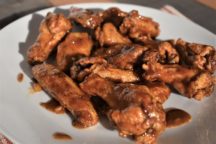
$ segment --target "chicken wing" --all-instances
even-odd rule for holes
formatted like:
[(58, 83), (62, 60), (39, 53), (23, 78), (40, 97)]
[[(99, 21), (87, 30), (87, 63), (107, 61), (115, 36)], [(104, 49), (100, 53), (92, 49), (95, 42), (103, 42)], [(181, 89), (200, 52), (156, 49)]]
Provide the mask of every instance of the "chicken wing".
[(97, 11), (83, 9), (71, 7), (70, 12), (70, 16), (69, 14), (70, 19), (81, 25), (81, 26), (85, 28), (94, 29), (100, 25), (103, 21), (102, 13), (101, 13)]
[(199, 100), (201, 100), (205, 97), (210, 95), (213, 91), (213, 89), (215, 82), (215, 78), (208, 72), (202, 71), (196, 68), (188, 68), (188, 67), (175, 64), (171, 65), (164, 65), (157, 63), (152, 63), (154, 64), (143, 65), (143, 68), (145, 71), (143, 75), (144, 79), (148, 80), (149, 81), (154, 81), (159, 80), (171, 85), (172, 86), (181, 94), (187, 97), (192, 98)]
[(124, 70), (117, 68), (112, 65), (108, 64), (104, 63), (106, 64), (95, 64), (90, 67), (91, 68), (86, 68), (77, 75), (77, 77), (78, 81), (82, 81), (85, 77), (93, 73), (94, 74), (96, 74), (102, 77), (102, 78), (106, 78), (113, 81), (118, 82), (124, 82), (122, 83), (129, 82), (135, 82), (139, 81), (139, 78), (133, 71), (129, 70)]
[(29, 63), (33, 64), (34, 63), (40, 63), (45, 61), (48, 57), (51, 52), (56, 46), (58, 43), (72, 27), (72, 26), (69, 20), (65, 18), (63, 14), (58, 14), (48, 13), (45, 19), (41, 22), (39, 30), (40, 34), (39, 34), (35, 43), (28, 49), (27, 54), (28, 59)]
[(213, 73), (216, 69), (216, 51), (214, 47), (207, 45), (198, 44), (194, 43), (189, 43), (184, 41), (180, 39), (178, 39), (176, 43), (176, 47), (181, 56), (182, 63), (199, 68), (199, 69), (208, 71), (211, 73)]
[(120, 26), (119, 28), (121, 33), (125, 35), (127, 35), (131, 38), (137, 40), (135, 41), (140, 41), (145, 43), (145, 42), (154, 38), (158, 36), (160, 32), (159, 28), (159, 24), (155, 22), (150, 18), (139, 15), (138, 11), (134, 10), (130, 12), (127, 17), (124, 18), (123, 22)]
[(32, 73), (34, 77), (39, 83), (45, 91), (58, 101), (63, 107), (67, 109), (72, 113), (75, 118), (73, 124), (76, 127), (83, 128), (88, 127), (94, 125), (98, 122), (98, 117), (96, 112), (87, 95), (81, 90), (79, 88), (73, 81), (72, 79), (58, 69), (52, 65), (43, 63), (45, 64), (43, 64), (35, 65), (32, 69)]
[[(155, 85), (151, 84), (150, 89), (145, 85), (138, 85), (126, 83), (127, 84), (116, 84), (97, 75), (93, 74), (88, 77), (80, 85), (81, 89), (82, 89), (88, 94), (94, 96), (99, 96), (107, 102), (111, 109), (108, 113), (110, 119), (116, 126), (118, 130), (120, 135), (125, 137), (131, 135), (137, 137), (142, 137), (143, 143), (154, 144), (158, 136), (165, 128), (165, 115), (164, 111), (160, 102), (164, 102), (160, 98), (156, 98), (157, 96), (162, 97), (157, 94), (162, 94), (161, 92), (155, 93), (150, 92)], [(170, 92), (165, 90), (163, 94), (165, 94), (167, 98)], [(168, 89), (165, 85), (158, 85), (158, 87)], [(136, 140), (141, 141), (140, 138)], [(94, 86), (97, 85), (97, 87)]]
[(110, 47), (106, 50), (106, 54), (105, 57), (109, 63), (114, 65), (118, 67), (118, 68), (132, 70), (134, 69), (134, 66), (137, 62), (139, 58), (143, 53), (143, 52), (147, 50), (148, 48), (144, 46), (133, 44), (129, 45), (118, 45)]
[(115, 26), (111, 23), (106, 23), (101, 27), (103, 28), (98, 27), (95, 31), (95, 36), (98, 41), (99, 41), (101, 47), (102, 46), (110, 46), (118, 44), (127, 44), (132, 42), (126, 37), (125, 37), (119, 33)]
[(97, 10), (99, 11), (93, 10), (88, 10), (77, 8), (72, 7), (70, 10), (70, 15), (69, 17), (76, 22), (82, 26), (82, 27), (90, 29), (95, 29), (101, 25), (103, 23), (110, 22), (114, 24), (117, 28), (122, 22), (124, 17), (127, 16), (127, 13), (122, 11), (118, 8), (114, 7), (109, 8), (105, 10)]
[(86, 33), (72, 32), (74, 33), (69, 33), (63, 42), (58, 46), (56, 60), (57, 64), (59, 69), (64, 70), (72, 60), (72, 57), (79, 56), (88, 56), (90, 55), (93, 44), (92, 40), (88, 34)]

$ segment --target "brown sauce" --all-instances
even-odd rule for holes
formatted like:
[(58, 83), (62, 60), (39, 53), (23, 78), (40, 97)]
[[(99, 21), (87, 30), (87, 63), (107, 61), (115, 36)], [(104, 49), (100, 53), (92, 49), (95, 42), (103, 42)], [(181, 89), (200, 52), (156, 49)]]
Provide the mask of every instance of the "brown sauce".
[(57, 114), (61, 114), (65, 113), (65, 110), (56, 100), (53, 99), (49, 100), (50, 101), (40, 103), (41, 106), (45, 108), (45, 109), (49, 111)]
[(24, 78), (24, 77), (23, 73), (19, 73), (17, 76), (17, 80), (18, 82), (22, 82)]
[(31, 94), (42, 91), (42, 90), (41, 86), (37, 83), (33, 82), (31, 88), (29, 88), (29, 91)]
[(166, 112), (166, 126), (167, 128), (176, 127), (187, 123), (190, 122), (191, 118), (191, 115), (183, 110), (177, 109), (171, 109), (167, 111)]
[(57, 132), (53, 134), (53, 138), (57, 140), (72, 140), (72, 137), (67, 134), (59, 132)]

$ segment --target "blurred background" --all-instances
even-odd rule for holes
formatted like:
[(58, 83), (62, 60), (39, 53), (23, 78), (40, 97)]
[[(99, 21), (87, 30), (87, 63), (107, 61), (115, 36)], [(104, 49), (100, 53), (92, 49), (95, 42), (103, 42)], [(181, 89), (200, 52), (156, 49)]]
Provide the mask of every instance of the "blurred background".
[[(35, 11), (50, 7), (76, 3), (93, 2), (108, 2), (127, 3), (140, 5), (144, 6), (151, 7), (158, 9), (163, 9), (164, 11), (164, 6), (168, 5), (168, 9), (167, 7), (165, 11), (168, 12), (172, 11), (174, 8), (174, 12), (176, 10), (191, 20), (207, 29), (216, 34), (216, 0), (132, 0), (90, 0), (92, 1), (86, 0), (0, 0), (0, 29), (2, 28), (11, 22), (25, 15)], [(169, 9), (170, 7), (169, 6), (171, 6), (171, 10)]]

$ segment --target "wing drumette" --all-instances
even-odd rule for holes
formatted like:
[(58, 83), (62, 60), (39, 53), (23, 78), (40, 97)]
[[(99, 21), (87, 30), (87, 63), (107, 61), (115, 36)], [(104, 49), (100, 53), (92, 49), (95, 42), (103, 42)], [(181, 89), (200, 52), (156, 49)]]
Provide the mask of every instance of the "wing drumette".
[(40, 26), (39, 31), (40, 32), (35, 43), (28, 49), (27, 54), (28, 59), (29, 63), (40, 63), (45, 61), (48, 57), (51, 52), (68, 31), (72, 28), (71, 24), (69, 20), (65, 18), (63, 14), (58, 14), (48, 13), (45, 19), (41, 22)]
[[(111, 109), (108, 113), (108, 116), (115, 125), (118, 130), (120, 135), (124, 137), (129, 136), (134, 136), (138, 143), (147, 144), (155, 144), (156, 140), (159, 135), (165, 128), (165, 114), (161, 104), (167, 99), (170, 93), (169, 89), (164, 84), (160, 84), (138, 85), (126, 83), (124, 84), (116, 84), (99, 76), (95, 74), (92, 74), (83, 81), (80, 85), (83, 90), (88, 94), (94, 96), (98, 96), (107, 102)], [(160, 90), (157, 92), (151, 93), (152, 90)]]
[(103, 28), (99, 27), (95, 30), (95, 36), (96, 38), (99, 42), (101, 46), (110, 46), (118, 44), (127, 44), (132, 42), (126, 37), (120, 34), (116, 28), (112, 23), (106, 23), (101, 27)]
[(214, 47), (207, 45), (198, 44), (194, 43), (190, 43), (186, 42), (181, 39), (178, 39), (176, 43), (176, 48), (180, 54), (181, 56), (181, 60), (184, 64), (198, 68), (202, 70), (208, 71), (213, 74), (216, 69), (216, 51)]
[(65, 70), (67, 67), (69, 63), (71, 63), (73, 57), (80, 56), (88, 56), (90, 55), (93, 44), (93, 42), (90, 36), (86, 33), (72, 32), (74, 33), (69, 33), (63, 42), (58, 46), (56, 60), (59, 69), (60, 68), (61, 70)]
[(73, 81), (72, 79), (58, 69), (52, 65), (48, 64), (39, 64), (41, 65), (36, 65), (32, 68), (32, 72), (34, 77), (39, 83), (46, 92), (48, 93), (55, 99), (65, 108), (66, 108), (72, 113), (75, 118), (74, 123), (73, 123), (75, 127), (83, 128), (88, 127), (94, 125), (98, 122), (98, 117), (96, 112), (93, 106), (90, 101), (88, 96), (81, 90), (79, 88)]
[(130, 12), (127, 17), (125, 17), (122, 23), (119, 28), (121, 33), (127, 35), (131, 38), (137, 40), (135, 41), (140, 41), (145, 43), (145, 42), (153, 39), (158, 36), (160, 32), (159, 28), (159, 24), (154, 21), (150, 18), (139, 15), (138, 11), (134, 10)]
[(200, 100), (207, 96), (208, 96), (212, 93), (215, 81), (214, 79), (215, 79), (209, 72), (203, 71), (197, 68), (176, 64), (163, 64), (159, 63), (160, 59), (160, 57), (157, 51), (150, 50), (144, 54), (144, 62), (143, 66), (144, 72), (143, 76), (145, 80), (152, 81), (161, 81), (171, 85), (172, 86), (181, 94), (190, 98), (194, 98), (198, 100)]

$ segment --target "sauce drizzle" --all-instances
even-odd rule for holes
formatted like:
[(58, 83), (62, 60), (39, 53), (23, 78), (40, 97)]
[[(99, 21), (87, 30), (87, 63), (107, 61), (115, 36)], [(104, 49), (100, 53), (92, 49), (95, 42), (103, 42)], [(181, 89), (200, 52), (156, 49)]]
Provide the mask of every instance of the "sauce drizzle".
[(24, 78), (24, 77), (23, 73), (19, 73), (17, 76), (17, 80), (18, 82), (22, 82)]
[(53, 135), (53, 138), (57, 140), (72, 140), (72, 137), (67, 134), (59, 132), (55, 132)]
[(187, 123), (191, 121), (191, 115), (183, 110), (178, 109), (174, 108), (175, 109), (171, 109), (167, 111), (166, 112), (166, 124), (167, 124), (166, 126), (167, 128), (176, 127)]

